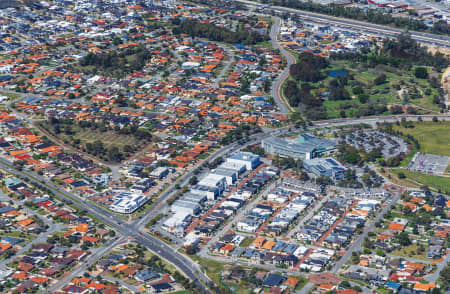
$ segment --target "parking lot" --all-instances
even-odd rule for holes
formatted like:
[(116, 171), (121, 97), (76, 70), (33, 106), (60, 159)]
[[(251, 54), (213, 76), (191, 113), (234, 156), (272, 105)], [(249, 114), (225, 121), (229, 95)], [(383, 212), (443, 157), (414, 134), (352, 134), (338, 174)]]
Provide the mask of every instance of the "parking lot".
[(376, 148), (381, 148), (382, 153), (385, 158), (390, 158), (398, 155), (402, 152), (407, 153), (407, 145), (402, 139), (388, 135), (382, 131), (378, 130), (374, 131), (361, 130), (357, 132), (352, 132), (346, 133), (343, 139), (346, 144), (350, 145), (359, 149), (363, 149), (365, 152), (369, 152)]
[(408, 166), (408, 170), (437, 175), (443, 175), (445, 172), (450, 162), (450, 157), (428, 154), (421, 153), (417, 152), (411, 161)]

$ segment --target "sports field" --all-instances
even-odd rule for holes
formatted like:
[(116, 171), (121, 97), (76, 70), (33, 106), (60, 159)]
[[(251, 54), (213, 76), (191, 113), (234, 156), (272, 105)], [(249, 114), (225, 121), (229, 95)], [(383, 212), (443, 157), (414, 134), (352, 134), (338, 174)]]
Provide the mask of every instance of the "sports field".
[(420, 144), (419, 152), (439, 155), (450, 156), (450, 121), (436, 122), (438, 123), (430, 122), (413, 123), (414, 128), (406, 128), (402, 126), (393, 125), (395, 130), (399, 130), (406, 135), (409, 134), (418, 140)]

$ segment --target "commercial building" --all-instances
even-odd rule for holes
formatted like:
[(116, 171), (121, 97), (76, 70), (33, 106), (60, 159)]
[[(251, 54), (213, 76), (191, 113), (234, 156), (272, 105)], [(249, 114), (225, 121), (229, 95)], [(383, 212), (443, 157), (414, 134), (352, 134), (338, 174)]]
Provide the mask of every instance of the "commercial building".
[(175, 212), (184, 212), (194, 215), (198, 214), (201, 210), (201, 208), (199, 204), (194, 202), (182, 200), (176, 200), (171, 206), (171, 210)]
[(295, 139), (290, 139), (275, 137), (266, 138), (262, 140), (261, 144), (265, 151), (265, 152), (283, 157), (290, 157), (297, 159), (308, 160), (320, 156), (334, 152), (336, 149), (336, 143), (330, 140), (318, 138), (309, 134), (301, 134)]
[(169, 173), (169, 169), (166, 167), (157, 167), (156, 169), (151, 172), (149, 176), (152, 178), (158, 179), (162, 179), (166, 177)]
[(310, 134), (306, 133), (305, 133), (298, 136), (296, 141), (302, 144), (311, 144), (315, 146), (314, 155), (317, 156), (322, 156), (324, 155), (333, 153), (337, 148), (337, 144), (333, 141), (328, 139), (318, 138)]
[(110, 207), (111, 210), (118, 213), (129, 214), (134, 212), (149, 200), (147, 197), (141, 194), (136, 194), (128, 192), (121, 192), (114, 197), (113, 202)]
[(200, 185), (197, 184), (191, 188), (191, 193), (207, 197), (208, 200), (214, 200), (220, 195), (219, 188), (215, 187), (211, 187)]
[(260, 163), (260, 158), (259, 156), (249, 152), (240, 152), (233, 154), (226, 159), (226, 163), (227, 162), (238, 164), (245, 164), (247, 170), (252, 170), (257, 167)]
[(238, 176), (238, 171), (233, 169), (224, 168), (220, 168), (220, 167), (216, 169), (215, 169), (212, 174), (225, 177), (227, 186), (228, 185), (232, 185), (237, 180)]
[(308, 171), (313, 173), (318, 176), (325, 176), (335, 180), (342, 180), (344, 177), (346, 168), (342, 166), (339, 162), (330, 157), (325, 158), (317, 158), (309, 160), (303, 160), (303, 167)]
[(190, 192), (188, 192), (184, 194), (177, 200), (171, 205), (171, 211), (178, 213), (194, 215), (198, 214), (201, 210), (201, 204), (208, 198), (204, 195), (194, 194)]
[[(225, 190), (226, 184), (226, 180), (225, 176), (214, 174), (208, 174), (207, 176), (200, 180), (198, 184), (197, 185), (193, 187), (191, 191), (195, 194), (199, 194), (207, 196), (208, 199), (214, 200), (217, 196), (221, 195), (224, 190)], [(212, 194), (214, 191), (214, 195)]]
[(315, 146), (308, 144), (301, 143), (295, 142), (282, 138), (275, 137), (271, 137), (262, 140), (261, 144), (264, 151), (270, 154), (277, 155), (284, 157), (291, 157), (295, 159), (310, 159), (314, 157)]
[(227, 162), (223, 162), (220, 166), (219, 164), (218, 168), (234, 170), (237, 172), (238, 176), (245, 172), (246, 170), (246, 164), (241, 162), (231, 162), (225, 161)]
[(155, 183), (154, 180), (149, 178), (144, 178), (146, 179), (141, 179), (134, 184), (134, 185), (130, 187), (130, 191), (137, 194), (141, 193), (145, 193), (148, 192), (151, 187), (156, 184)]

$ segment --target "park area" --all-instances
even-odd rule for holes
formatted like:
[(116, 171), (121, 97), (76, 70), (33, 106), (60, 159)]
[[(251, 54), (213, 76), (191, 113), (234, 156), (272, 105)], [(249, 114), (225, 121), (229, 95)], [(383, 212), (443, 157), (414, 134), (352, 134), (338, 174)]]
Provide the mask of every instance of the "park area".
[(450, 156), (450, 137), (449, 133), (450, 127), (450, 121), (442, 121), (440, 122), (428, 122), (414, 123), (406, 125), (394, 125), (393, 128), (395, 131), (399, 131), (406, 135), (411, 135), (419, 141), (420, 145), (419, 152), (437, 155)]
[[(324, 105), (327, 111), (329, 118), (338, 118), (342, 116), (342, 110), (347, 117), (359, 115), (357, 110), (368, 105), (386, 105), (388, 109), (378, 114), (385, 114), (392, 113), (399, 112), (401, 109), (389, 109), (393, 105), (410, 105), (409, 112), (413, 113), (424, 114), (437, 113), (439, 109), (438, 105), (433, 102), (434, 96), (438, 94), (437, 89), (432, 87), (428, 79), (419, 79), (414, 76), (414, 70), (399, 69), (392, 66), (384, 65), (378, 65), (374, 67), (370, 67), (362, 63), (356, 63), (346, 60), (332, 60), (328, 69), (328, 77), (323, 81), (326, 86), (336, 77), (335, 73), (342, 77), (348, 77), (348, 83), (344, 87), (351, 97), (351, 99), (345, 100), (329, 100), (324, 101)], [(382, 76), (385, 76), (384, 82)], [(326, 91), (327, 87), (322, 90)]]
[(144, 130), (116, 130), (111, 128), (107, 128), (103, 126), (95, 126), (85, 127), (77, 123), (70, 124), (64, 123), (52, 124), (46, 121), (39, 124), (40, 129), (58, 141), (74, 148), (90, 154), (104, 161), (113, 162), (119, 162), (131, 156), (140, 150), (146, 145), (151, 142), (152, 137), (151, 134)]
[[(296, 59), (296, 63), (290, 66), (290, 75), (282, 86), (283, 94), (286, 99), (293, 108), (299, 107), (299, 111), (311, 120), (395, 114), (438, 114), (444, 106), (442, 95), (439, 91), (440, 87), (440, 68), (438, 64), (445, 66), (445, 60), (438, 56), (428, 54), (417, 47), (412, 51), (405, 51), (399, 40), (395, 43), (386, 40), (386, 48), (382, 50), (372, 48), (363, 53), (352, 53), (348, 52), (332, 54), (327, 58), (307, 52), (292, 52)], [(391, 48), (398, 48), (397, 52)]]
[[(450, 137), (448, 131), (450, 127), (450, 122), (446, 121), (439, 122), (421, 122), (393, 125), (393, 130), (401, 132), (404, 136), (409, 135), (415, 138), (419, 144), (419, 148), (414, 148), (410, 155), (405, 158), (402, 166), (409, 165), (411, 169), (418, 164), (423, 168), (429, 170), (431, 166), (433, 171), (442, 173), (442, 175), (438, 175), (411, 170), (404, 168), (393, 168), (388, 171), (396, 176), (400, 182), (412, 186), (418, 187), (425, 185), (435, 191), (440, 191), (450, 195), (450, 184), (449, 169), (445, 162), (438, 159), (441, 158), (446, 158), (448, 163), (448, 156), (450, 156)], [(418, 162), (410, 163), (413, 158)], [(421, 160), (422, 156), (426, 160)], [(424, 156), (421, 154), (428, 154)]]
[(446, 194), (450, 194), (450, 177), (439, 176), (424, 174), (423, 173), (410, 171), (403, 169), (396, 168), (388, 170), (395, 175), (396, 175), (400, 182), (404, 183), (408, 186), (419, 187), (423, 185), (428, 186), (432, 190), (436, 191), (440, 191)]

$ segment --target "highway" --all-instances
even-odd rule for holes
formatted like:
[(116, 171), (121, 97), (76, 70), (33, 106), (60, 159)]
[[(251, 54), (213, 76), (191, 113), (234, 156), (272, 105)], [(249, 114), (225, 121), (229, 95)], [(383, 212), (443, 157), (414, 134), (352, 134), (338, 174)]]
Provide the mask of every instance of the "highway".
[[(295, 9), (277, 6), (268, 6), (268, 9), (282, 13), (293, 13), (316, 22), (328, 24), (356, 30), (366, 33), (384, 37), (395, 37), (406, 30), (387, 26), (379, 25), (361, 21), (344, 18), (340, 18), (332, 16)], [(430, 33), (413, 31), (409, 31), (412, 38), (419, 42), (426, 44), (450, 48), (450, 37), (443, 35), (438, 35)], [(257, 2), (245, 0), (236, 0), (237, 2), (248, 5), (262, 8), (264, 5)]]
[[(38, 175), (27, 170), (20, 171), (14, 168), (9, 160), (0, 157), (0, 168), (4, 169), (18, 177), (27, 179), (32, 184), (44, 185), (53, 192), (53, 194), (63, 200), (74, 202), (73, 205), (91, 215), (116, 230), (121, 238), (130, 238), (154, 252), (158, 255), (174, 265), (201, 288), (206, 293), (212, 293), (205, 284), (211, 286), (215, 284), (199, 269), (198, 264), (194, 262), (187, 257), (175, 251), (173, 248), (162, 241), (142, 231), (143, 226), (162, 210), (159, 206), (166, 205), (166, 200), (170, 197), (177, 191), (173, 186), (163, 193), (157, 202), (150, 207), (147, 214), (141, 218), (129, 223), (105, 209), (98, 206), (89, 204), (82, 198), (65, 191), (48, 180)], [(360, 118), (317, 121), (307, 128), (312, 129), (362, 123), (369, 123), (373, 124), (385, 121), (394, 122), (399, 120), (404, 117), (408, 120), (431, 120), (433, 116), (411, 116), (366, 117)], [(279, 135), (287, 133), (295, 129), (293, 126), (285, 126), (285, 127), (264, 133), (258, 133), (250, 136), (248, 142), (242, 145), (235, 143), (228, 145), (217, 151), (208, 158), (206, 162), (212, 161), (220, 156), (224, 156), (251, 144), (254, 144), (267, 137)], [(95, 252), (93, 257), (89, 258), (88, 263), (68, 275), (72, 277), (80, 272), (88, 265), (107, 253), (106, 249), (99, 252)], [(192, 169), (179, 179), (178, 183), (184, 183), (194, 174)], [(439, 120), (449, 120), (450, 116), (446, 115), (437, 116)], [(58, 283), (51, 289), (57, 291), (58, 287), (62, 287), (64, 283)], [(105, 248), (110, 248), (111, 244)]]
[[(55, 196), (67, 201), (72, 201), (74, 206), (85, 211), (102, 222), (117, 230), (122, 237), (130, 237), (134, 239), (140, 244), (150, 249), (161, 257), (167, 260), (171, 263), (175, 265), (198, 286), (203, 289), (205, 293), (212, 293), (204, 284), (213, 285), (209, 278), (199, 270), (198, 265), (186, 257), (176, 252), (169, 246), (162, 241), (148, 234), (144, 233), (138, 231), (134, 223), (129, 224), (120, 218), (114, 215), (110, 212), (102, 208), (95, 205), (90, 205), (86, 204), (85, 200), (66, 191), (62, 192), (61, 189), (46, 179), (38, 175), (25, 170), (21, 171), (14, 169), (11, 162), (3, 158), (0, 158), (0, 167), (17, 176), (22, 178), (26, 178), (30, 183), (37, 184), (43, 184), (53, 192)], [(52, 289), (56, 291), (60, 289)], [(62, 284), (57, 286), (62, 286)]]

